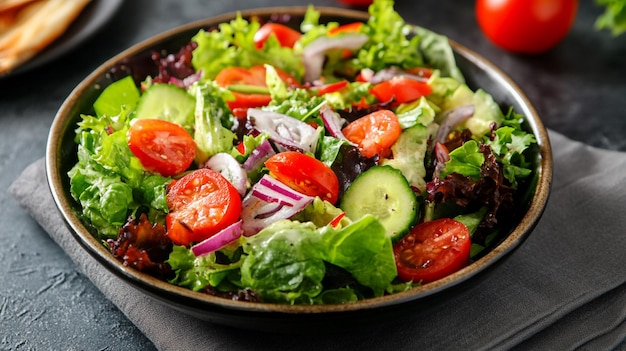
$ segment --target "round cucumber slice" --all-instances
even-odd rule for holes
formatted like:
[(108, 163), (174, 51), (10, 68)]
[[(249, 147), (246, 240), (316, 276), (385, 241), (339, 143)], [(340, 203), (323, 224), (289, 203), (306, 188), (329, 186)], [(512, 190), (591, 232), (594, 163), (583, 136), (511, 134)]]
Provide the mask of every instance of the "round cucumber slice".
[(193, 126), (195, 106), (195, 99), (183, 89), (171, 84), (152, 84), (143, 94), (137, 103), (136, 112), (136, 118), (156, 118), (166, 120), (180, 125), (184, 127)]
[(358, 176), (346, 190), (341, 202), (341, 207), (350, 219), (357, 220), (366, 214), (370, 214), (380, 221), (385, 228), (389, 237), (394, 241), (399, 240), (409, 229), (414, 223), (418, 213), (417, 199), (406, 179), (400, 171), (390, 166), (374, 166)]

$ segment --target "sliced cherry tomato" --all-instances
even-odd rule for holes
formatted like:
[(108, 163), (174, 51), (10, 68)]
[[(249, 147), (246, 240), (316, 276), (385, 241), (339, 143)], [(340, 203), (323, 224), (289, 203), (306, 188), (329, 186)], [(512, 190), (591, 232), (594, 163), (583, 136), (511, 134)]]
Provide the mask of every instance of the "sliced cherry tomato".
[(257, 31), (254, 36), (254, 40), (255, 46), (259, 49), (263, 47), (268, 38), (272, 35), (276, 37), (279, 42), (281, 46), (286, 47), (292, 48), (297, 40), (299, 40), (302, 35), (301, 33), (285, 25), (278, 23), (264, 23)]
[(382, 157), (387, 156), (390, 152), (390, 148), (396, 141), (400, 135), (402, 130), (397, 116), (391, 110), (380, 110), (371, 113), (352, 122), (342, 129), (342, 132), (347, 139), (358, 145), (361, 154), (366, 157), (372, 157), (378, 154)]
[(337, 82), (327, 84), (317, 87), (317, 94), (321, 96), (322, 95), (338, 91), (348, 86), (348, 81), (346, 80), (342, 80)]
[(390, 102), (393, 98), (395, 102), (400, 103), (409, 102), (428, 95), (432, 92), (432, 88), (425, 82), (421, 82), (407, 77), (395, 77), (391, 79), (375, 85), (370, 89), (370, 93), (374, 95), (380, 102)]
[[(266, 87), (266, 71), (264, 66), (254, 66), (248, 69), (240, 67), (229, 67), (224, 69), (216, 76), (215, 80), (217, 84), (223, 87), (227, 87), (231, 85), (244, 85)], [(270, 94), (246, 94), (237, 92), (233, 92), (235, 100), (227, 102), (231, 110), (259, 107), (267, 105), (271, 100)], [(297, 79), (285, 72), (276, 68), (279, 77), (289, 86), (299, 86)]]
[(200, 169), (192, 172), (179, 179), (169, 187), (167, 195), (167, 203), (170, 211), (166, 216), (167, 234), (175, 244), (188, 246), (192, 243), (197, 243), (212, 236), (238, 220), (241, 212), (241, 198), (234, 186), (218, 172), (208, 169)]
[(407, 70), (405, 70), (409, 73), (417, 76), (426, 79), (430, 78), (432, 75), (432, 69), (427, 67), (415, 67)]
[(236, 146), (236, 147), (237, 150), (240, 154), (245, 155), (246, 151), (246, 148), (244, 142), (239, 142)]
[(333, 227), (335, 227), (339, 226), (339, 225), (346, 214), (345, 212), (341, 212), (341, 213), (331, 220), (329, 224)]
[(132, 124), (128, 132), (128, 145), (131, 151), (148, 171), (155, 172), (167, 177), (178, 174), (188, 169), (195, 157), (196, 151), (196, 146), (194, 141), (190, 134), (182, 127), (177, 124), (165, 120), (157, 119), (137, 119)]
[(447, 218), (443, 218), (422, 223), (416, 226), (394, 246), (394, 252), (399, 278), (404, 281), (409, 281), (427, 283), (440, 279), (457, 271), (467, 265), (470, 257), (471, 240), (468, 228), (461, 222)]
[(563, 40), (570, 30), (574, 22), (578, 7), (578, 0), (554, 0), (550, 1), (536, 0), (477, 0), (475, 4), (475, 11), (478, 24), (487, 38), (499, 47), (509, 51), (530, 54), (543, 52), (549, 50)]
[(339, 192), (339, 184), (338, 179), (334, 172), (327, 165), (311, 156), (301, 153), (292, 151), (275, 154), (264, 163), (271, 175), (294, 190), (310, 196), (318, 196), (322, 199), (330, 202), (334, 204), (337, 200)]
[(343, 33), (356, 33), (360, 32), (361, 28), (362, 28), (363, 24), (362, 22), (354, 22), (347, 24), (336, 27), (329, 30), (328, 33), (330, 35), (337, 35)]

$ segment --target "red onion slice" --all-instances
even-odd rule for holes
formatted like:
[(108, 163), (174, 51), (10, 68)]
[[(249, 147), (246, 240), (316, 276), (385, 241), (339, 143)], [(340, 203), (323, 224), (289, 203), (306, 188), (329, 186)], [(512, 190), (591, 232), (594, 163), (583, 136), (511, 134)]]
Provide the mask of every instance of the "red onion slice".
[(270, 157), (276, 153), (268, 140), (265, 140), (260, 144), (252, 151), (250, 155), (243, 164), (243, 168), (247, 171), (250, 172), (255, 170), (262, 166), (266, 160)]
[(196, 256), (202, 256), (216, 251), (224, 247), (240, 238), (243, 233), (242, 224), (241, 220), (227, 227), (221, 231), (199, 243), (191, 247), (192, 252)]
[(248, 117), (253, 128), (260, 133), (264, 133), (268, 134), (270, 139), (275, 143), (280, 152), (289, 150), (314, 153), (321, 133), (321, 131), (304, 122), (290, 116), (270, 111), (252, 108), (248, 109)]
[(323, 121), (326, 128), (330, 135), (336, 138), (344, 140), (349, 140), (342, 134), (342, 127), (345, 121), (342, 117), (329, 106), (325, 103), (320, 109), (320, 115)]
[(320, 77), (321, 75), (325, 59), (325, 53), (332, 49), (347, 49), (354, 50), (359, 48), (365, 44), (369, 39), (366, 34), (358, 33), (347, 33), (342, 35), (330, 37), (319, 37), (305, 47), (304, 47), (302, 55), (303, 61), (305, 68), (305, 81), (312, 82)]
[(262, 186), (265, 188), (280, 194), (289, 198), (295, 201), (300, 201), (305, 195), (290, 188), (281, 182), (277, 180), (270, 176), (266, 176), (261, 178), (259, 182), (261, 187)]
[(435, 140), (436, 142), (445, 143), (447, 137), (451, 130), (458, 124), (468, 119), (473, 116), (474, 112), (474, 105), (470, 104), (457, 107), (447, 111), (443, 114), (439, 129), (436, 136)]
[(370, 83), (375, 84), (390, 80), (396, 77), (402, 77), (411, 79), (416, 81), (423, 82), (428, 82), (429, 78), (423, 77), (413, 74), (407, 72), (400, 69), (396, 67), (389, 67), (391, 68), (384, 69), (375, 73), (369, 81)]
[(241, 213), (243, 233), (247, 237), (255, 234), (270, 224), (276, 221), (289, 218), (298, 213), (311, 203), (315, 198), (295, 191), (279, 181), (268, 175), (264, 175), (259, 182), (255, 184), (243, 200)]
[(227, 153), (218, 153), (213, 156), (205, 163), (204, 167), (211, 169), (220, 173), (228, 180), (231, 182), (241, 196), (244, 196), (247, 190), (247, 186), (248, 180), (246, 172), (234, 157)]

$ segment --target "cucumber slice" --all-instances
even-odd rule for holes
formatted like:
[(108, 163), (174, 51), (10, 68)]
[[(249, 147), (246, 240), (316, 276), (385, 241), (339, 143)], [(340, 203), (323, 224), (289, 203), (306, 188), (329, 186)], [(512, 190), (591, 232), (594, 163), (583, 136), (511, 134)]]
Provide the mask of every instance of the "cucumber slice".
[(400, 171), (390, 166), (375, 166), (360, 174), (346, 190), (341, 201), (341, 207), (350, 219), (357, 220), (366, 214), (370, 214), (380, 221), (386, 230), (388, 236), (394, 241), (399, 240), (409, 229), (414, 223), (417, 216), (418, 208), (416, 196), (405, 178)]
[(152, 84), (143, 94), (137, 103), (136, 114), (136, 118), (156, 118), (166, 120), (180, 125), (186, 128), (192, 128), (194, 121), (195, 99), (183, 89), (177, 86), (170, 84)]

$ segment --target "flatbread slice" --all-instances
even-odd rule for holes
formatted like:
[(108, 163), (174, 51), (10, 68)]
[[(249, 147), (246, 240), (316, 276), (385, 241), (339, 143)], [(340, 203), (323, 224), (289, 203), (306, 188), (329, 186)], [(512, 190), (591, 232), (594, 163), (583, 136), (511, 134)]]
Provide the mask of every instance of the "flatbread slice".
[[(31, 0), (24, 4), (10, 7), (0, 15), (0, 75), (7, 73), (27, 61), (40, 52), (56, 39), (61, 36), (91, 0)], [(10, 1), (6, 0), (0, 6), (5, 5)], [(11, 0), (15, 4), (18, 0)]]

